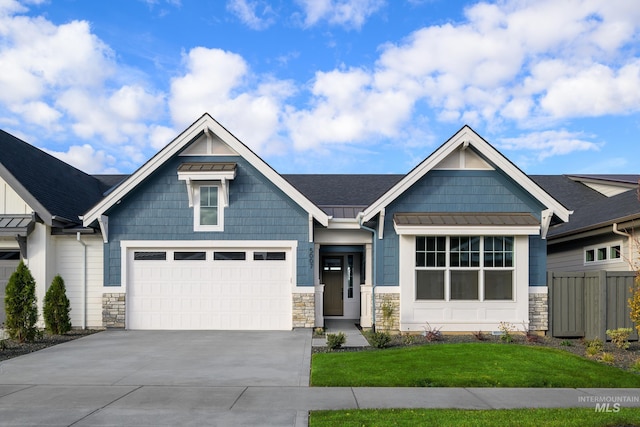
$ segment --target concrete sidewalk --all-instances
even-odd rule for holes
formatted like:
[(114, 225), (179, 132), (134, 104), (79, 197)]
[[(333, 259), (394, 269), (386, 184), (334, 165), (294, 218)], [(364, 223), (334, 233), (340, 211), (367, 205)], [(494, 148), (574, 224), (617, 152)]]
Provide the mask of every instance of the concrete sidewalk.
[[(486, 409), (539, 407), (582, 407), (595, 408), (596, 404), (617, 403), (622, 407), (640, 406), (640, 389), (524, 389), (502, 388), (326, 388), (308, 387), (311, 353), (311, 331), (307, 329), (280, 332), (204, 331), (106, 331), (16, 358), (0, 362), (0, 426), (104, 426), (108, 425), (171, 426), (307, 426), (309, 410), (375, 408), (453, 408)], [(329, 330), (354, 332), (347, 339), (347, 345), (355, 345), (362, 336), (353, 323), (342, 325), (338, 323), (330, 326)]]
[(327, 409), (402, 408), (438, 408), (485, 409), (584, 407), (595, 408), (596, 403), (619, 403), (621, 408), (640, 407), (640, 389), (522, 389), (500, 388), (353, 388), (273, 387), (215, 387), (58, 385), (54, 386), (41, 385), (37, 386), (0, 385), (0, 426), (42, 425), (46, 426), (167, 425), (235, 425), (258, 426), (291, 426), (302, 427), (308, 425), (308, 411)]
[[(331, 334), (344, 333), (346, 337), (346, 341), (343, 347), (369, 347), (369, 343), (356, 326), (358, 320), (352, 319), (325, 319), (325, 334)], [(326, 346), (326, 338), (313, 338), (312, 343), (312, 347), (322, 347)]]

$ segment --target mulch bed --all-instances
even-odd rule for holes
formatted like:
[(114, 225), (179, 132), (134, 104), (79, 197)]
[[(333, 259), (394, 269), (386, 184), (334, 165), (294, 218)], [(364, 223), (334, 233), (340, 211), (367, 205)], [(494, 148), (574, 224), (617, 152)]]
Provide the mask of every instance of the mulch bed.
[(26, 342), (22, 343), (9, 339), (0, 340), (0, 361), (31, 353), (52, 346), (73, 340), (99, 332), (98, 330), (79, 330), (74, 330), (62, 335), (56, 335), (44, 334), (32, 342)]
[[(397, 348), (420, 345), (436, 345), (450, 343), (466, 343), (471, 342), (502, 343), (500, 336), (496, 336), (489, 333), (484, 333), (481, 340), (471, 334), (442, 335), (441, 339), (435, 341), (427, 342), (422, 335), (393, 335), (390, 344), (385, 348)], [(593, 357), (586, 357), (586, 341), (581, 338), (562, 339), (544, 336), (537, 336), (529, 339), (522, 334), (513, 334), (513, 341), (503, 345), (523, 345), (548, 347), (570, 352), (579, 356), (599, 361), (601, 353)], [(632, 368), (637, 364), (640, 370), (640, 342), (633, 340), (627, 350), (617, 348), (612, 342), (605, 343), (603, 352), (613, 355), (614, 361), (608, 364), (630, 371), (640, 373)], [(332, 352), (364, 351), (371, 350), (370, 348), (343, 348), (329, 351), (327, 347), (314, 347), (313, 353)]]

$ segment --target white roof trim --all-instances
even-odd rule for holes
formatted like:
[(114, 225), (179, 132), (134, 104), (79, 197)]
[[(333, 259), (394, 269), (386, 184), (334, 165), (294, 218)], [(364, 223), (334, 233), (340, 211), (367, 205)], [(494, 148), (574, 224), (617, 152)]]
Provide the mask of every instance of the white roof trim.
[(500, 169), (506, 173), (548, 209), (552, 210), (562, 221), (567, 222), (572, 211), (567, 209), (539, 186), (517, 167), (469, 127), (465, 126), (410, 172), (400, 181), (366, 209), (364, 213), (364, 222), (369, 221), (406, 191), (420, 179), (439, 164), (443, 160), (459, 147), (466, 144), (472, 146)]
[(87, 226), (95, 221), (109, 209), (140, 184), (158, 168), (181, 151), (184, 147), (190, 143), (200, 134), (208, 129), (218, 136), (219, 138), (253, 166), (323, 225), (327, 227), (329, 219), (327, 215), (288, 182), (250, 149), (209, 115), (206, 113), (155, 155), (88, 212), (83, 216), (83, 225)]

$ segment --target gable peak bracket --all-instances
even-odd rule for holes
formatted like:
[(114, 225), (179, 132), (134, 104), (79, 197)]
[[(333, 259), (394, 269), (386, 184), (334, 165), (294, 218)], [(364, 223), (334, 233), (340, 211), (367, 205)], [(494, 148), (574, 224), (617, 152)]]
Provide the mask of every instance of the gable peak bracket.
[(98, 221), (103, 239), (103, 243), (108, 243), (108, 226), (109, 220), (108, 216), (104, 215), (100, 215), (102, 216), (98, 217)]
[(547, 235), (553, 215), (553, 210), (551, 209), (546, 209), (542, 211), (541, 216), (541, 237), (542, 239), (546, 239)]

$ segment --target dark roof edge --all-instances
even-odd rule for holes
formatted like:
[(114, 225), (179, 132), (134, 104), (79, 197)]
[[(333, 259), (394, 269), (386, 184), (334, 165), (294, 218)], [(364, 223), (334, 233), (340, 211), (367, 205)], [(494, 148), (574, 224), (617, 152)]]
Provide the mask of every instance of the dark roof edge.
[(554, 235), (548, 235), (547, 239), (549, 243), (552, 243), (552, 240), (561, 239), (567, 237), (600, 229), (610, 226), (617, 223), (634, 222), (637, 220), (640, 220), (640, 213), (635, 213), (627, 216), (613, 219), (590, 225), (589, 226), (561, 233)]
[(7, 183), (35, 212), (47, 225), (51, 226), (53, 221), (53, 215), (26, 189), (2, 163), (0, 163), (0, 175)]

